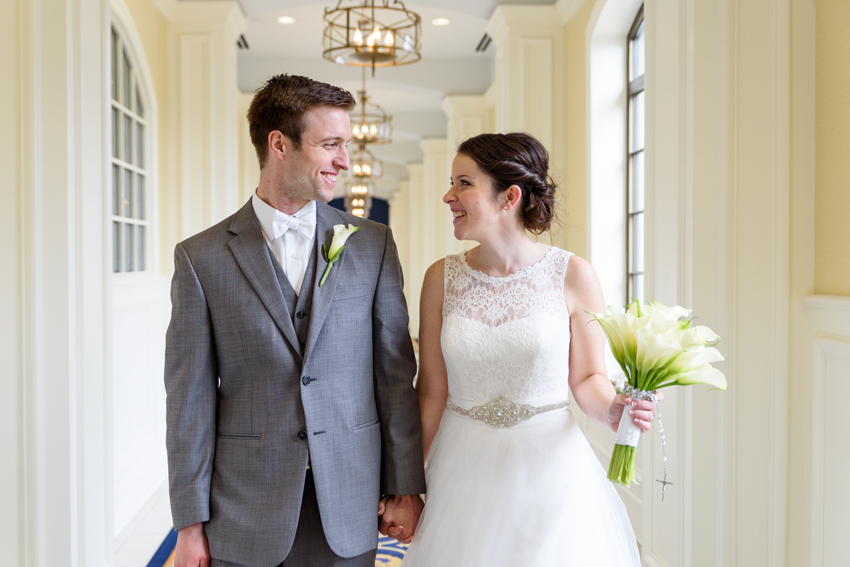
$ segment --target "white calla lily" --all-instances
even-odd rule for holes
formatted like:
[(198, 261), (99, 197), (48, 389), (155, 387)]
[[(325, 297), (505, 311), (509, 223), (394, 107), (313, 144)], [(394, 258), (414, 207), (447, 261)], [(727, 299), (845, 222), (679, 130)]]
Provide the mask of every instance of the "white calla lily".
[[(711, 364), (724, 358), (714, 346), (721, 338), (706, 326), (692, 326), (691, 310), (678, 306), (668, 307), (655, 301), (644, 304), (636, 299), (620, 311), (609, 306), (606, 314), (589, 313), (602, 327), (614, 355), (624, 372), (628, 385), (627, 392), (638, 399), (654, 399), (655, 389), (675, 385), (705, 384), (721, 390), (727, 389), (726, 377)], [(635, 442), (622, 442), (619, 432), (608, 470), (608, 479), (628, 486), (635, 479)], [(624, 427), (637, 430), (627, 413), (628, 405), (624, 410), (620, 425), (621, 433)]]
[(691, 315), (691, 310), (678, 306), (668, 307), (656, 301), (649, 302), (649, 309), (653, 315), (656, 315), (670, 321), (681, 321), (686, 319)]
[(658, 385), (662, 387), (669, 385), (677, 385), (684, 386), (698, 384), (704, 384), (712, 386), (720, 390), (725, 390), (727, 387), (727, 382), (724, 374), (709, 364), (704, 365), (704, 366), (683, 374), (678, 375), (675, 381), (665, 384)]
[(327, 264), (323, 274), (319, 282), (319, 288), (323, 285), (329, 274), (333, 266), (334, 262), (338, 260), (342, 252), (349, 237), (359, 229), (359, 226), (350, 225), (346, 228), (344, 224), (338, 224), (333, 226), (334, 234), (331, 243), (330, 248), (323, 244), (322, 249), (323, 256)]
[(330, 247), (326, 255), (333, 260), (328, 261), (332, 261), (338, 259), (339, 255), (344, 247), (347, 239), (361, 227), (348, 224), (348, 228), (341, 224), (338, 224), (333, 226), (334, 233)]

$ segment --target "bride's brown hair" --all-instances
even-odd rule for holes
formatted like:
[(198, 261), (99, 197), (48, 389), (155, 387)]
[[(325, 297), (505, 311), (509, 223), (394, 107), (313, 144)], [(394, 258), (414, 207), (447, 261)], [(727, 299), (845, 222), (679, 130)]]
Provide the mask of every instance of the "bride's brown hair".
[(533, 136), (523, 133), (511, 133), (507, 134), (482, 134), (468, 139), (460, 144), (457, 151), (473, 160), (492, 180), (492, 185), (495, 197), (514, 184), (522, 190), (522, 218), (525, 228), (534, 234), (541, 234), (549, 230), (555, 217), (555, 192), (557, 187), (548, 172), (549, 166), (549, 154), (543, 145)]

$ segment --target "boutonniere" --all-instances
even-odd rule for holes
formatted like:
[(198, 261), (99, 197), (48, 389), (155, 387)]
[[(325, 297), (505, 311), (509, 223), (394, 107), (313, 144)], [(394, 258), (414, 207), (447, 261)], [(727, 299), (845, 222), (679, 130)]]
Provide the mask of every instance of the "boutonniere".
[(330, 249), (325, 245), (322, 245), (322, 253), (327, 265), (321, 278), (319, 284), (319, 288), (323, 285), (329, 274), (333, 266), (334, 262), (338, 260), (342, 252), (345, 247), (345, 243), (350, 236), (360, 228), (359, 226), (349, 225), (347, 229), (343, 224), (338, 224), (334, 226), (334, 233), (331, 244)]

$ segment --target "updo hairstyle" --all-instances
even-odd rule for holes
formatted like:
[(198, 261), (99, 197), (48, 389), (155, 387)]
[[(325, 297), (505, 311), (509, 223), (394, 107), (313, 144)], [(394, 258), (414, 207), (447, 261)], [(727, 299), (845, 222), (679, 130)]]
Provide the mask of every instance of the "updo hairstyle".
[(533, 136), (523, 133), (510, 133), (506, 134), (482, 134), (468, 139), (459, 145), (457, 152), (470, 158), (491, 178), (493, 191), (496, 197), (514, 184), (522, 190), (521, 202), (522, 206), (521, 214), (524, 227), (529, 231), (538, 235), (549, 230), (555, 217), (554, 201), (556, 185), (548, 173), (549, 155), (544, 146)]

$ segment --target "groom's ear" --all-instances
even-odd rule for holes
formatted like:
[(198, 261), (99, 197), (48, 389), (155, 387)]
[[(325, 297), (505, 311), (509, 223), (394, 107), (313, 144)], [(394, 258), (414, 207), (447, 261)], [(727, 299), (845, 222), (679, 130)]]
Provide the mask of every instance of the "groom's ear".
[(292, 143), (283, 133), (277, 130), (274, 130), (268, 133), (268, 139), (269, 159), (274, 159), (279, 161), (283, 161), (288, 157), (292, 150)]

